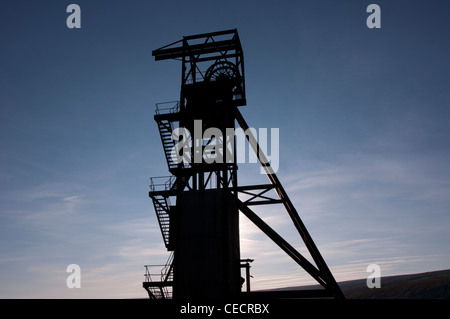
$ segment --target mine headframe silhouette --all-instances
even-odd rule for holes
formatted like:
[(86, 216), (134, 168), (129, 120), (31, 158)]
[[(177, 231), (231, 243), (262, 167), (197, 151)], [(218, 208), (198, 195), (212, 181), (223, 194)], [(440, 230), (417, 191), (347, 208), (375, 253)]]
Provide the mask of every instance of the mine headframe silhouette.
[[(213, 299), (240, 296), (291, 297), (319, 297), (344, 298), (343, 294), (284, 189), (238, 108), (246, 104), (243, 50), (236, 29), (183, 37), (183, 39), (153, 51), (156, 61), (172, 59), (182, 61), (180, 101), (157, 104), (154, 118), (158, 127), (169, 171), (172, 176), (151, 178), (149, 195), (153, 201), (154, 207), (166, 248), (171, 252), (167, 262), (155, 275), (153, 265), (147, 265), (144, 286), (151, 299), (185, 299), (192, 298)], [(253, 259), (240, 259), (239, 220), (240, 211), (313, 278), (320, 284), (322, 289), (290, 291), (264, 292), (250, 291), (250, 264)], [(268, 177), (269, 183), (244, 186), (238, 185), (235, 137), (226, 135), (227, 130), (234, 129), (237, 121)], [(282, 205), (296, 228), (314, 263), (309, 261), (253, 211), (252, 205)], [(218, 129), (224, 134), (207, 134), (210, 128)], [(182, 135), (180, 129), (191, 133)], [(241, 277), (241, 269), (245, 269), (245, 274)]]

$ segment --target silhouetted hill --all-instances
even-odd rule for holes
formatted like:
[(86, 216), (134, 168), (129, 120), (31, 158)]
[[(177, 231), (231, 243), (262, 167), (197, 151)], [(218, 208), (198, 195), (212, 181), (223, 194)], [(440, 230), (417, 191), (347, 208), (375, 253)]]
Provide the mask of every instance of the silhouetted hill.
[[(338, 283), (347, 299), (450, 299), (450, 270), (445, 270), (422, 273), (405, 275), (391, 276), (381, 278), (381, 288), (377, 288), (369, 289), (366, 283), (366, 279), (353, 280)], [(284, 290), (311, 289), (318, 288), (318, 286), (304, 286), (302, 287), (288, 287), (274, 290)]]
[(368, 289), (366, 283), (366, 279), (354, 281), (344, 282), (339, 284), (346, 297), (350, 299), (446, 299), (450, 298), (450, 270), (437, 271), (415, 274), (384, 277), (381, 278), (381, 288)]

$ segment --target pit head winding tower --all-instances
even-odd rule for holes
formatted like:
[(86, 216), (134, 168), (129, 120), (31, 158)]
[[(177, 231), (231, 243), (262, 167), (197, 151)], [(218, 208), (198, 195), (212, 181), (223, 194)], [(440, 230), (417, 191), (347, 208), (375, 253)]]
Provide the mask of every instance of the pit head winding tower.
[[(243, 53), (237, 29), (183, 37), (178, 41), (153, 51), (156, 61), (171, 59), (179, 60), (182, 64), (180, 101), (158, 104), (154, 118), (158, 126), (170, 176), (165, 178), (152, 178), (149, 195), (152, 199), (166, 248), (172, 252), (158, 279), (152, 277), (149, 267), (143, 285), (151, 298), (200, 299), (218, 299), (243, 295), (242, 289), (245, 285), (245, 294), (250, 295), (249, 271), (251, 259), (241, 260), (239, 238), (239, 211), (246, 216), (317, 281), (324, 289), (312, 291), (291, 292), (290, 296), (304, 296), (343, 297), (342, 293), (279, 181), (240, 112), (239, 107), (246, 105), (244, 65)], [(269, 179), (269, 184), (238, 186), (235, 137), (226, 133), (235, 130), (235, 122), (245, 131), (249, 144), (255, 152)], [(310, 262), (277, 233), (250, 208), (255, 205), (268, 205), (282, 204), (292, 220), (316, 265)], [(240, 195), (247, 195), (247, 200), (241, 200)], [(247, 271), (241, 276), (242, 267)], [(286, 292), (281, 292), (276, 296), (282, 296)]]

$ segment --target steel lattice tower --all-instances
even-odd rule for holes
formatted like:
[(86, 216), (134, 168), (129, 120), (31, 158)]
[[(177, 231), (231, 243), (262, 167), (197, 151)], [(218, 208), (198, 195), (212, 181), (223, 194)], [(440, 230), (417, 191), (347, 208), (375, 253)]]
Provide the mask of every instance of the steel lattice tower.
[[(325, 297), (344, 298), (343, 294), (284, 189), (252, 134), (238, 107), (246, 105), (244, 65), (243, 53), (237, 29), (217, 32), (182, 37), (183, 39), (153, 51), (156, 61), (171, 59), (179, 60), (182, 64), (180, 101), (158, 104), (154, 118), (158, 126), (169, 171), (172, 175), (165, 178), (152, 178), (149, 195), (152, 199), (166, 248), (172, 252), (158, 279), (152, 278), (148, 268), (144, 285), (151, 298), (171, 298), (172, 287), (174, 299), (199, 298), (215, 299), (233, 296), (245, 296), (262, 294), (273, 297)], [(249, 259), (240, 260), (239, 229), (239, 211), (243, 214), (271, 239), (321, 285), (323, 289), (264, 293), (250, 292)], [(268, 184), (238, 186), (235, 142), (233, 136), (228, 136), (225, 132), (235, 129), (235, 122), (245, 131), (248, 142), (255, 152), (269, 180)], [(251, 206), (282, 204), (314, 261), (310, 262), (253, 211)], [(246, 268), (247, 292), (241, 292), (242, 280), (239, 268)], [(183, 135), (181, 129), (190, 132), (189, 136)], [(239, 195), (246, 195), (248, 199), (242, 200)]]

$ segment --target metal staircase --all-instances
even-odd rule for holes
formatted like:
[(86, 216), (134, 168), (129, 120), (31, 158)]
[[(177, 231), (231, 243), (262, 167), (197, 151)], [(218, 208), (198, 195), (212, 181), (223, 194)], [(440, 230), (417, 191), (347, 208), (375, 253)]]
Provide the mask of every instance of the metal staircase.
[[(146, 270), (145, 275), (145, 281), (143, 282), (143, 286), (148, 293), (150, 299), (172, 299), (173, 277), (173, 263), (174, 255), (172, 251), (165, 265), (146, 265), (144, 266)], [(152, 269), (158, 268), (162, 267), (159, 273), (152, 273)]]
[(161, 177), (154, 177), (150, 179), (150, 190), (149, 195), (152, 199), (160, 228), (166, 248), (170, 251), (170, 215), (173, 208), (170, 203), (170, 196), (174, 196), (178, 191), (184, 189), (189, 179), (189, 175), (183, 174), (184, 162), (176, 163), (177, 153), (175, 140), (172, 139), (172, 133), (174, 128), (172, 116), (177, 116), (179, 113), (179, 102), (176, 101), (161, 103), (156, 104), (155, 117), (158, 127), (168, 168), (171, 173), (176, 175)]
[(169, 169), (169, 171), (173, 169), (177, 168), (178, 164), (174, 160), (175, 157), (176, 159), (175, 141), (171, 138), (173, 129), (173, 126), (171, 122), (167, 120), (159, 119), (157, 122), (164, 151), (166, 159)]
[(174, 129), (173, 124), (173, 119), (170, 119), (170, 116), (178, 114), (180, 109), (178, 101), (170, 101), (172, 102), (157, 103), (155, 111), (155, 120), (157, 123), (163, 147), (167, 163), (170, 171), (178, 167), (179, 164), (175, 161), (177, 155), (175, 148), (175, 142), (172, 138), (172, 133)]
[(169, 248), (169, 241), (170, 219), (169, 213), (170, 209), (170, 202), (169, 198), (161, 195), (152, 196), (154, 206), (158, 221), (161, 231), (166, 248)]

